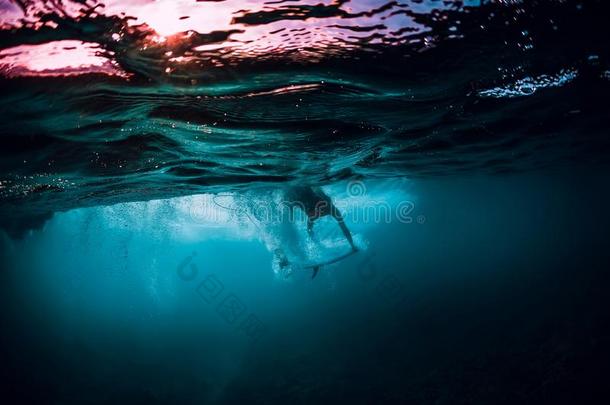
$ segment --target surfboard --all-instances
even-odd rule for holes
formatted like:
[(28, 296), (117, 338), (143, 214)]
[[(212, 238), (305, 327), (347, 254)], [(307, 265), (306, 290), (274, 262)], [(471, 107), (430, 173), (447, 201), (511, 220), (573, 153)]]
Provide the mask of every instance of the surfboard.
[(358, 252), (358, 250), (351, 250), (351, 251), (342, 255), (333, 258), (326, 261), (310, 264), (306, 265), (301, 268), (306, 269), (313, 269), (312, 279), (315, 278), (321, 268), (321, 267), (339, 262), (354, 254)]
[(307, 269), (311, 269), (315, 267), (319, 267), (328, 265), (336, 263), (343, 260), (352, 255), (358, 252), (358, 250), (351, 250), (351, 251), (341, 255), (328, 260), (316, 263), (312, 263), (307, 265), (304, 265), (303, 268)]

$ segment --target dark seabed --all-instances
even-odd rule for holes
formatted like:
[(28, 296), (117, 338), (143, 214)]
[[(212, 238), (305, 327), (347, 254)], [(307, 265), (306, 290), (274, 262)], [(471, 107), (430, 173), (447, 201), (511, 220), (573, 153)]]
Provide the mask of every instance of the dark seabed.
[(610, 352), (609, 275), (610, 31), (608, 5), (602, 1), (297, 0), (293, 1), (196, 0), (0, 0), (0, 381), (2, 403), (65, 404), (282, 404), (339, 403), (370, 404), (603, 404), (609, 401)]

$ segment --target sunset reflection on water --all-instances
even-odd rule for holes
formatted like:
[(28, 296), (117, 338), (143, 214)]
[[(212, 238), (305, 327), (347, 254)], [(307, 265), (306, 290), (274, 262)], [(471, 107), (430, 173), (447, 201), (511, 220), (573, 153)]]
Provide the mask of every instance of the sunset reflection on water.
[[(9, 76), (32, 75), (57, 75), (89, 73), (126, 74), (135, 64), (154, 65), (152, 74), (170, 74), (187, 64), (189, 71), (224, 66), (238, 60), (263, 60), (280, 56), (306, 63), (314, 63), (327, 57), (352, 50), (370, 50), (379, 45), (400, 45), (425, 42), (429, 39), (421, 36), (431, 29), (417, 20), (417, 16), (426, 15), (433, 19), (443, 19), (441, 11), (462, 8), (461, 2), (425, 1), (402, 3), (373, 0), (351, 1), (277, 1), (264, 3), (248, 0), (206, 1), (178, 0), (108, 0), (103, 3), (88, 0), (64, 2), (0, 0), (0, 28), (14, 38), (0, 43), (0, 71)], [(123, 62), (129, 58), (136, 62)]]

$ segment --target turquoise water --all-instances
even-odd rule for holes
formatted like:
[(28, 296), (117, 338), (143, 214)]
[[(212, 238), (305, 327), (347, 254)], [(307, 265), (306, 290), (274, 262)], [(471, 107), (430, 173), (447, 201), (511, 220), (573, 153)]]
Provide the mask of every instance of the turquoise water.
[(387, 199), (393, 206), (407, 195), (413, 203), (413, 222), (364, 223), (363, 204), (352, 201), (352, 217), (345, 216), (363, 250), (341, 262), (324, 268), (313, 281), (308, 270), (295, 270), (290, 277), (274, 273), (270, 254), (258, 229), (252, 233), (250, 221), (228, 220), (223, 227), (210, 225), (210, 219), (186, 210), (182, 199), (80, 209), (57, 215), (42, 229), (17, 242), (5, 242), (2, 249), (11, 266), (3, 271), (3, 305), (10, 333), (4, 333), (6, 356), (13, 371), (7, 380), (39, 387), (36, 391), (10, 389), (23, 398), (71, 403), (119, 401), (157, 403), (276, 403), (295, 400), (303, 402), (350, 400), (356, 402), (478, 403), (549, 402), (579, 399), (584, 391), (595, 393), (607, 368), (606, 327), (607, 216), (601, 215), (609, 201), (598, 177), (578, 171), (564, 170), (498, 177), (486, 176), (372, 184), (366, 189), (369, 200)]
[(31, 404), (314, 404), (604, 404), (609, 369), (608, 250), (610, 83), (608, 6), (602, 1), (452, 1), (306, 0), (261, 2), (250, 0), (202, 1), (178, 0), (0, 0), (0, 402)]

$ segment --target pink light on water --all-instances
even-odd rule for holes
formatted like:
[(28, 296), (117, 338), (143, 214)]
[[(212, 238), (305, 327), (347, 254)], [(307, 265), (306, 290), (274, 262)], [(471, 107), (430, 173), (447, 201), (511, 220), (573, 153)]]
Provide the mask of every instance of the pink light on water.
[[(137, 0), (133, 1), (107, 0), (102, 13), (108, 15), (117, 15), (121, 13), (136, 18), (129, 23), (136, 25), (145, 23), (161, 37), (167, 37), (178, 33), (187, 31), (208, 32), (218, 30), (226, 30), (231, 28), (232, 15), (235, 10), (236, 1), (218, 2), (198, 2), (191, 0)], [(249, 1), (240, 1), (236, 3), (249, 3)]]
[(99, 45), (75, 40), (63, 40), (37, 45), (23, 45), (5, 49), (0, 51), (0, 72), (7, 76), (59, 76), (89, 73), (102, 73), (112, 75), (124, 75), (109, 59), (99, 54)]
[(409, 44), (415, 34), (423, 34), (430, 29), (407, 10), (426, 14), (427, 11), (451, 8), (452, 1), (423, 0), (412, 4), (374, 0), (311, 0), (263, 2), (256, 0), (197, 1), (193, 0), (112, 0), (94, 1), (46, 0), (22, 2), (26, 7), (17, 6), (15, 0), (0, 0), (0, 27), (3, 31), (14, 30), (15, 35), (24, 34), (28, 42), (32, 40), (29, 30), (40, 31), (40, 37), (35, 40), (44, 41), (50, 31), (55, 30), (73, 40), (56, 41), (40, 45), (24, 45), (0, 51), (0, 73), (7, 75), (61, 75), (96, 72), (125, 75), (118, 67), (118, 62), (127, 71), (152, 77), (179, 71), (184, 75), (193, 74), (208, 68), (235, 65), (241, 60), (258, 61), (275, 58), (311, 63), (359, 50), (375, 52), (380, 48), (372, 45), (394, 45)]

